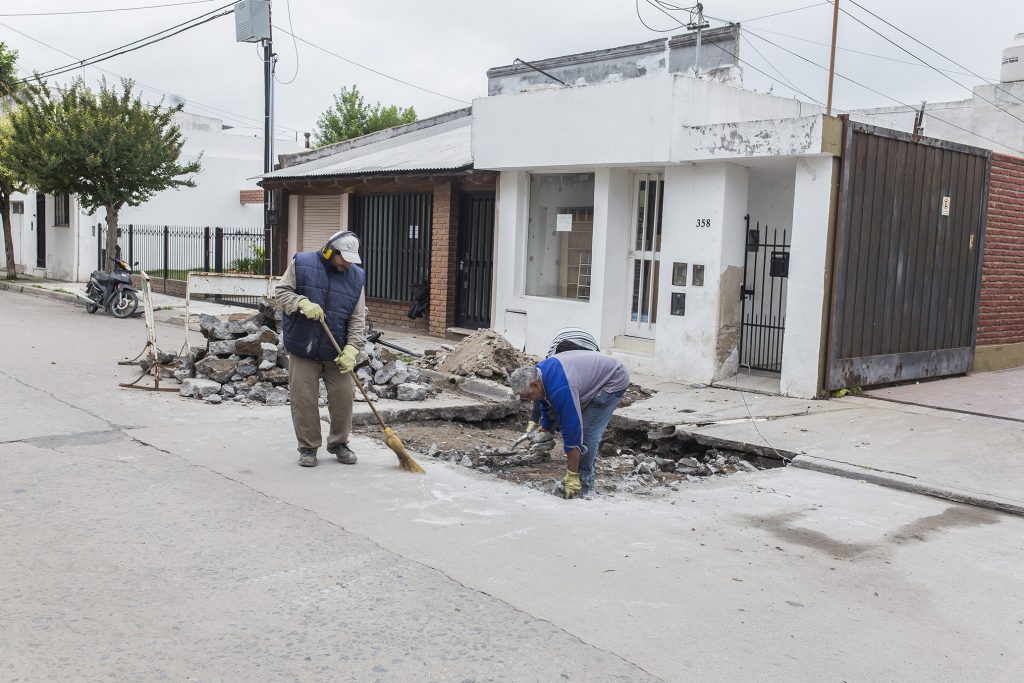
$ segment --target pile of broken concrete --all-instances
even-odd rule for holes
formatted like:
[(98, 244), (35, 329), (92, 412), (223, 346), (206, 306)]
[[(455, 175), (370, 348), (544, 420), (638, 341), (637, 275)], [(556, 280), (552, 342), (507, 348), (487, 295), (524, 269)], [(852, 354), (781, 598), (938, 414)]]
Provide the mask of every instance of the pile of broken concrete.
[(179, 394), (213, 403), (225, 401), (253, 402), (271, 405), (283, 405), (288, 403), (288, 389), (287, 355), (279, 334), (282, 325), (281, 312), (264, 300), (256, 313), (248, 316), (232, 316), (227, 320), (204, 314), (199, 317), (199, 329), (207, 340), (207, 349), (194, 349), (190, 355), (182, 357), (181, 367), (175, 371), (175, 377), (183, 383)]
[(472, 334), (455, 347), (442, 345), (443, 353), (428, 353), (420, 364), (437, 369), (441, 372), (464, 377), (477, 377), (507, 384), (510, 374), (519, 367), (534, 364), (536, 360), (524, 354), (511, 345), (504, 336), (491, 329), (485, 329)]
[[(181, 385), (180, 396), (218, 403), (229, 401), (270, 405), (284, 405), (289, 402), (288, 379), (288, 355), (281, 337), (283, 319), (282, 312), (265, 299), (260, 301), (258, 311), (251, 315), (237, 314), (225, 319), (205, 314), (199, 316), (199, 329), (207, 341), (206, 349), (196, 348), (186, 355), (161, 358), (161, 362)], [(357, 376), (371, 399), (388, 398), (405, 401), (423, 401), (437, 392), (419, 369), (409, 365), (382, 346), (368, 343), (358, 361)], [(326, 388), (321, 379), (319, 403), (325, 406), (327, 398)], [(362, 395), (356, 391), (356, 400), (363, 400)]]

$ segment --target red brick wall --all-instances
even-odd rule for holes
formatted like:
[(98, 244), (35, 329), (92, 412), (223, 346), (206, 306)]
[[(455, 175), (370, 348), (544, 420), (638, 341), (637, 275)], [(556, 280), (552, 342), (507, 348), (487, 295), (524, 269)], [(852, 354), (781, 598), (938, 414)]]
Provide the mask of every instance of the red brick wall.
[(426, 317), (411, 319), (405, 316), (411, 306), (411, 302), (379, 299), (367, 299), (366, 305), (369, 310), (369, 318), (375, 326), (382, 326), (401, 327), (426, 333), (428, 325)]
[[(152, 292), (183, 298), (186, 296), (186, 282), (181, 280), (157, 278), (150, 277), (150, 288)], [(141, 276), (133, 274), (132, 279), (133, 283), (136, 288), (141, 288), (140, 284)]]
[(1001, 154), (993, 154), (983, 261), (983, 271), (978, 322), (977, 345), (1024, 343), (1024, 159)]
[(264, 190), (260, 189), (254, 189), (252, 190), (240, 190), (240, 204), (264, 204)]
[(434, 336), (445, 337), (448, 328), (454, 325), (455, 313), (457, 232), (457, 195), (451, 181), (434, 185), (432, 228), (431, 283), (429, 318), (429, 333)]

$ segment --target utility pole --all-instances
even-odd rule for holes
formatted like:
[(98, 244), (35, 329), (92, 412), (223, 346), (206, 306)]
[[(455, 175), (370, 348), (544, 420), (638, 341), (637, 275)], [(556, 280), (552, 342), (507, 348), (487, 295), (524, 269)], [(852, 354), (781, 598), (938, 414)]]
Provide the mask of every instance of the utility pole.
[(832, 0), (834, 8), (832, 31), (831, 50), (829, 71), (827, 99), (827, 115), (832, 115), (832, 110), (833, 83), (834, 79), (837, 31), (839, 12), (839, 0)]
[(694, 73), (696, 78), (700, 78), (700, 63), (699, 63), (702, 41), (702, 32), (704, 28), (709, 28), (710, 24), (704, 19), (702, 3), (698, 3), (693, 7), (689, 8), (690, 16), (690, 20), (686, 26), (689, 31), (696, 31), (697, 35), (695, 51), (694, 68)]
[[(271, 0), (239, 0), (234, 6), (236, 33), (236, 42), (260, 43), (263, 49), (264, 83), (264, 159), (263, 170), (265, 174), (273, 170), (274, 148), (273, 138), (274, 134), (273, 120), (274, 106), (274, 76), (276, 57), (273, 52), (271, 25)], [(274, 238), (279, 220), (273, 190), (264, 190), (264, 273), (268, 275), (272, 274), (274, 263)]]

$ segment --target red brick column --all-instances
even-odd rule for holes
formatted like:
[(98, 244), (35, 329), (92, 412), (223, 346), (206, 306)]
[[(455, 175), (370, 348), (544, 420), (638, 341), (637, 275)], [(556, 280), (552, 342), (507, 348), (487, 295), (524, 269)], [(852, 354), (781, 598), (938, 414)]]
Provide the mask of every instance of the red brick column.
[(1024, 342), (1024, 159), (993, 153), (983, 260), (983, 273), (981, 289), (977, 336), (977, 345), (1011, 344)]
[(454, 325), (455, 315), (457, 230), (457, 192), (451, 181), (434, 185), (431, 248), (431, 286), (428, 330), (431, 335), (445, 337), (448, 328)]

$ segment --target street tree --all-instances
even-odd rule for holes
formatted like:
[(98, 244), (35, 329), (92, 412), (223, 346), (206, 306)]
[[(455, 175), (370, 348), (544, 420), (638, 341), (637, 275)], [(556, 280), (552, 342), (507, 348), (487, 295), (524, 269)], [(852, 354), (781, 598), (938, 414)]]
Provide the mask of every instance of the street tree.
[(417, 121), (417, 116), (413, 107), (401, 108), (395, 105), (386, 106), (378, 102), (372, 105), (366, 103), (357, 86), (353, 85), (351, 89), (342, 86), (340, 93), (334, 96), (334, 104), (317, 119), (314, 144), (318, 147), (346, 140), (396, 126)]
[[(23, 191), (24, 187), (7, 162), (7, 154), (11, 137), (11, 127), (8, 113), (0, 111), (0, 222), (2, 222), (6, 262), (6, 279), (11, 280), (17, 279), (10, 211), (11, 196), (14, 192)], [(8, 48), (4, 43), (0, 42), (0, 96), (5, 100), (5, 109), (17, 106), (14, 98), (20, 89), (20, 85), (16, 70), (17, 51)]]
[(106, 248), (109, 255), (116, 252), (119, 213), (124, 206), (138, 206), (159, 192), (170, 188), (195, 187), (194, 174), (200, 171), (200, 161), (182, 164), (180, 160), (184, 139), (172, 116), (183, 108), (181, 104), (168, 108), (143, 103), (140, 96), (133, 92), (133, 81), (123, 78), (120, 89), (102, 79), (95, 93), (80, 78), (68, 86), (52, 90), (44, 84), (32, 90), (11, 116), (13, 133), (10, 148), (11, 165), (16, 174), (39, 191), (51, 194), (72, 194), (77, 196), (81, 206), (91, 214), (102, 208), (105, 212), (108, 229)]

